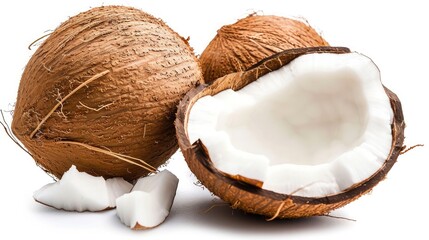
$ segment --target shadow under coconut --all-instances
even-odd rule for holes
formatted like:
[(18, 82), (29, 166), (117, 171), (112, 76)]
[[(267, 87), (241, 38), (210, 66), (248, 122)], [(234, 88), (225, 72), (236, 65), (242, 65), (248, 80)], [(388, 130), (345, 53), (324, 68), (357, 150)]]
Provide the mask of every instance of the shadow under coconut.
[[(115, 214), (115, 212), (111, 210), (107, 210), (98, 212), (77, 212), (60, 210), (50, 207), (44, 205), (36, 202), (31, 202), (31, 209), (36, 216), (41, 226), (54, 226), (55, 228), (66, 229), (70, 229), (70, 228), (83, 230), (88, 229), (102, 228), (109, 223)], [(121, 223), (118, 221), (118, 225)]]
[(218, 230), (234, 232), (242, 234), (256, 235), (260, 234), (264, 236), (289, 233), (296, 233), (316, 231), (319, 232), (325, 230), (330, 231), (334, 228), (340, 228), (354, 223), (351, 220), (334, 218), (342, 215), (340, 210), (335, 211), (334, 217), (324, 216), (320, 216), (296, 219), (277, 219), (267, 222), (267, 218), (259, 215), (249, 214), (237, 209), (233, 209), (224, 202), (218, 199), (200, 199), (187, 206), (178, 206), (171, 212), (170, 219), (174, 221), (180, 219), (187, 224), (191, 224), (197, 226), (209, 228), (213, 228)]

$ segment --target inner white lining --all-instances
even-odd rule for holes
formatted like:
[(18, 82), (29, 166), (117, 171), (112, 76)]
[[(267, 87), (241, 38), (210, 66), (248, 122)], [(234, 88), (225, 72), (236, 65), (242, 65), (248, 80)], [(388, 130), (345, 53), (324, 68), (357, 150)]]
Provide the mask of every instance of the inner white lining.
[(188, 125), (188, 132), (191, 142), (201, 139), (207, 148), (211, 159), (216, 168), (231, 175), (237, 174), (264, 182), (262, 188), (276, 192), (311, 197), (319, 197), (335, 194), (371, 176), (381, 167), (389, 153), (391, 145), (391, 124), (393, 115), (388, 98), (381, 83), (378, 69), (370, 59), (357, 53), (348, 54), (310, 54), (299, 57), (286, 66), (268, 74), (238, 91), (226, 90), (214, 96), (207, 96), (198, 100), (191, 110)]

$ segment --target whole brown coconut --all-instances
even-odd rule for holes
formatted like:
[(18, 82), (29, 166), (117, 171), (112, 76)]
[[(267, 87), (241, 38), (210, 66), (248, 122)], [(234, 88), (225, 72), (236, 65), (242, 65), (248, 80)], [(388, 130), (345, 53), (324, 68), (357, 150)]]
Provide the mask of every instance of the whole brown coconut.
[(310, 26), (303, 22), (283, 17), (266, 15), (262, 16), (253, 14), (240, 20), (233, 24), (224, 26), (217, 31), (217, 35), (212, 40), (200, 56), (200, 61), (205, 83), (210, 83), (218, 78), (233, 72), (244, 71), (261, 60), (274, 54), (288, 49), (308, 47), (325, 46), (329, 44)]
[(92, 9), (72, 17), (57, 28), (36, 51), (25, 68), (20, 84), (12, 125), (13, 133), (25, 146), (38, 164), (46, 171), (58, 178), (72, 165), (76, 165), (79, 170), (109, 178), (119, 176), (129, 180), (135, 179), (152, 171), (165, 162), (178, 148), (173, 122), (178, 102), (202, 78), (197, 60), (187, 42), (160, 20), (140, 10), (128, 7), (116, 6), (106, 6)]
[(395, 163), (403, 147), (405, 125), (400, 101), (396, 95), (388, 89), (384, 88), (389, 99), (394, 116), (391, 126), (392, 136), (392, 142), (390, 152), (382, 167), (367, 179), (337, 194), (323, 197), (306, 197), (289, 194), (283, 194), (263, 189), (258, 183), (238, 175), (232, 176), (215, 168), (205, 145), (199, 140), (194, 143), (190, 142), (187, 130), (189, 114), (194, 103), (204, 96), (215, 95), (223, 90), (230, 89), (236, 91), (255, 81), (265, 74), (274, 71), (286, 65), (299, 56), (312, 53), (334, 53), (339, 54), (351, 52), (346, 48), (320, 47), (313, 48), (291, 49), (272, 56), (262, 61), (247, 71), (233, 73), (218, 79), (210, 85), (203, 84), (191, 90), (179, 104), (175, 123), (178, 141), (181, 149), (189, 167), (199, 180), (212, 192), (228, 203), (234, 208), (240, 209), (246, 212), (263, 215), (271, 219), (278, 218), (294, 218), (326, 214), (355, 200), (369, 191), (383, 179)]

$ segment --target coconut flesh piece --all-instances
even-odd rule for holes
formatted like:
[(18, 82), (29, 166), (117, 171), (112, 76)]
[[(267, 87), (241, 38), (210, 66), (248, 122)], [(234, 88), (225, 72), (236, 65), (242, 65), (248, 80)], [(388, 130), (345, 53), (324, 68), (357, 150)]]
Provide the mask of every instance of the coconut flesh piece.
[(161, 224), (168, 216), (170, 212), (176, 192), (179, 180), (176, 176), (167, 170), (163, 170), (157, 174), (141, 178), (137, 182), (130, 193), (125, 194), (116, 200), (117, 214), (121, 221), (126, 225), (133, 229), (146, 229), (155, 227)]
[(79, 172), (74, 165), (67, 171), (58, 182), (48, 184), (35, 192), (33, 196), (36, 201), (43, 204), (57, 209), (61, 209), (69, 211), (76, 211), (80, 212), (87, 211), (100, 211), (116, 207), (116, 198), (128, 192), (132, 189), (132, 184), (126, 181), (122, 178), (113, 178), (105, 180), (103, 177), (95, 177), (84, 172)]
[(215, 168), (231, 176), (240, 176), (248, 182), (278, 193), (309, 197), (321, 197), (337, 194), (370, 177), (382, 167), (390, 152), (392, 141), (392, 125), (393, 114), (389, 100), (381, 83), (379, 70), (369, 58), (357, 53), (334, 54), (328, 53), (316, 53), (303, 55), (277, 70), (267, 74), (237, 91), (225, 90), (213, 96), (202, 97), (193, 105), (189, 117), (187, 130), (191, 144), (199, 139), (206, 147)]

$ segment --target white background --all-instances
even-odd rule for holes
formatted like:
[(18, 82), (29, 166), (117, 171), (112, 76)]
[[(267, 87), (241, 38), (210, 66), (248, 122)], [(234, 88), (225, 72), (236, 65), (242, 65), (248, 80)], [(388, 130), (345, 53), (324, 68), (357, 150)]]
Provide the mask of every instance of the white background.
[[(418, 148), (400, 157), (386, 179), (375, 188), (372, 193), (330, 214), (357, 220), (351, 221), (325, 217), (318, 217), (296, 220), (278, 220), (267, 223), (263, 218), (246, 214), (230, 208), (201, 187), (196, 186), (196, 179), (188, 169), (180, 153), (176, 154), (167, 167), (181, 179), (171, 214), (164, 224), (152, 230), (142, 231), (131, 231), (121, 224), (114, 210), (100, 213), (70, 213), (51, 209), (34, 202), (32, 196), (33, 191), (53, 180), (34, 164), (33, 160), (9, 140), (4, 132), (0, 130), (0, 208), (1, 212), (0, 239), (21, 239), (30, 237), (34, 239), (80, 239), (94, 237), (98, 239), (167, 239), (171, 238), (238, 239), (296, 239), (304, 237), (314, 239), (363, 239), (381, 237), (385, 239), (392, 237), (415, 239), (428, 239), (427, 222), (429, 211), (427, 205), (429, 176), (428, 147)], [(383, 83), (396, 93), (402, 101), (406, 123), (406, 144), (428, 143), (428, 71), (429, 15), (424, 1), (249, 1), (110, 1), (106, 0), (78, 1), (2, 1), (0, 8), (0, 109), (12, 110), (21, 74), (26, 63), (34, 51), (26, 48), (31, 42), (57, 26), (71, 16), (96, 6), (115, 4), (134, 6), (161, 18), (182, 36), (191, 38), (190, 43), (199, 55), (222, 25), (229, 24), (253, 12), (303, 18), (319, 31), (331, 45), (348, 47), (372, 58), (381, 69)], [(5, 114), (9, 122), (12, 116)]]

